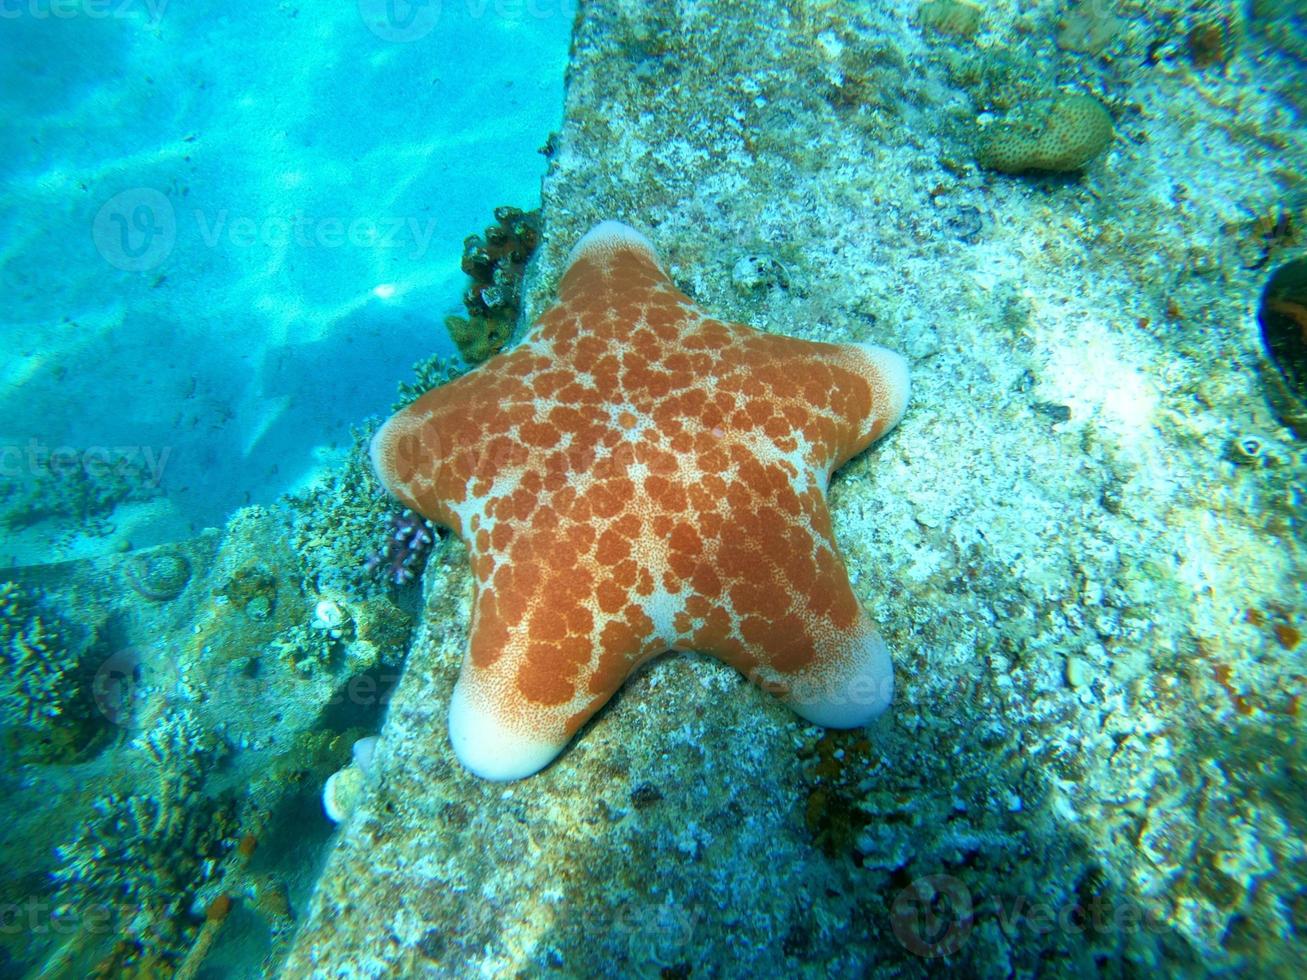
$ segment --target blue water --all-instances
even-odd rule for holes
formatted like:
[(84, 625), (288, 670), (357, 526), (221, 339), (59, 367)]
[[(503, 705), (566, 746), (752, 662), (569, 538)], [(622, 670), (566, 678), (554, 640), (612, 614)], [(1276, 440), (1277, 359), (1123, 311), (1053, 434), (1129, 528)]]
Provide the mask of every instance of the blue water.
[[(90, 550), (176, 539), (221, 521), (238, 504), (267, 501), (307, 481), (349, 443), (349, 425), (386, 410), (412, 363), (449, 346), (442, 318), (461, 309), (460, 242), (490, 223), (495, 205), (537, 206), (545, 159), (536, 151), (561, 121), (562, 85), (572, 13), (567, 2), (386, 4), (385, 0), (220, 5), (138, 0), (79, 5), (55, 0), (7, 0), (0, 11), (0, 156), (7, 162), (0, 174), (0, 343), (6, 351), (0, 425), (7, 478), (30, 476), (30, 458), (60, 447), (79, 455), (104, 449), (165, 462), (155, 503), (117, 513), (111, 541), (93, 540)], [(26, 563), (83, 552), (69, 529), (51, 546), (51, 528), (34, 527), (5, 541), (5, 563)]]

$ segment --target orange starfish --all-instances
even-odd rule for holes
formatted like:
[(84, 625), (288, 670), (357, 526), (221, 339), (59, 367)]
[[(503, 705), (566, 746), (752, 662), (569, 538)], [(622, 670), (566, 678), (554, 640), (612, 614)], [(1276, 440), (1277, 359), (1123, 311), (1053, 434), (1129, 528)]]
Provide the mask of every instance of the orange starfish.
[(900, 355), (871, 345), (813, 343), (709, 318), (672, 284), (648, 241), (626, 225), (605, 221), (578, 241), (559, 286), (559, 301), (538, 319), (520, 345), (420, 398), (383, 425), (370, 446), (375, 469), (385, 486), (406, 505), (457, 532), (469, 547), (476, 592), (469, 645), (448, 713), (451, 743), (462, 764), (481, 777), (505, 780), (525, 777), (548, 765), (639, 664), (667, 650), (696, 650), (715, 655), (782, 697), (803, 718), (826, 727), (855, 727), (879, 715), (892, 698), (892, 666), (885, 645), (852, 591), (832, 534), (824, 493), (831, 472), (898, 423), (908, 396), (908, 370)]

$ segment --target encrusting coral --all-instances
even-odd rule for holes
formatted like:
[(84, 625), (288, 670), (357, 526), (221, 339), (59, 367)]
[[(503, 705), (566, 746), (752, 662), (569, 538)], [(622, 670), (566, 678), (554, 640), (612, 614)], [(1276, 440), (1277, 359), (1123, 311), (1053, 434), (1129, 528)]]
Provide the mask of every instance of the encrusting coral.
[(982, 13), (981, 9), (973, 4), (951, 0), (928, 0), (918, 9), (918, 19), (923, 26), (939, 33), (971, 38), (978, 30)]
[(1012, 174), (1019, 174), (1033, 171), (1070, 172), (1082, 169), (1109, 146), (1114, 136), (1112, 120), (1105, 107), (1093, 96), (1065, 94), (1018, 107), (1010, 119), (991, 125), (982, 133), (977, 149), (977, 160), (982, 167)]
[(479, 363), (502, 350), (512, 336), (522, 299), (522, 279), (526, 265), (539, 243), (538, 212), (524, 212), (519, 209), (505, 206), (494, 209), (496, 224), (486, 227), (483, 236), (471, 236), (465, 240), (461, 267), (473, 279), (463, 297), (468, 317), (447, 317), (446, 327), (465, 361), (471, 364)]

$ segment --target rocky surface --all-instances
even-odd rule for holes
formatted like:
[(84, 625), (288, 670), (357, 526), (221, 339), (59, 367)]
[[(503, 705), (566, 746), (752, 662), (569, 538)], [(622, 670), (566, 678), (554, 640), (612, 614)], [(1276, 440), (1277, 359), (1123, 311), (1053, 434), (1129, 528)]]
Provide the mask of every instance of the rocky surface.
[[(914, 397), (900, 429), (833, 479), (834, 524), (858, 590), (895, 652), (900, 692), (891, 714), (866, 733), (811, 730), (723, 666), (692, 655), (660, 659), (641, 673), (548, 771), (511, 786), (478, 781), (458, 768), (445, 739), (445, 709), (466, 634), (471, 585), (460, 544), (443, 541), (425, 575), (426, 610), (380, 736), (368, 793), (342, 829), (285, 969), (290, 976), (471, 974), (697, 976), (953, 970), (969, 975), (1287, 968), (1304, 955), (1302, 656), (1302, 445), (1267, 411), (1254, 306), (1268, 263), (1293, 242), (1258, 230), (1260, 217), (1292, 203), (1307, 162), (1283, 88), (1304, 69), (1216, 4), (1094, 4), (1105, 20), (1072, 26), (1094, 43), (1058, 44), (1069, 28), (1050, 12), (988, 7), (974, 34), (923, 30), (905, 6), (582, 3), (562, 130), (545, 186), (541, 250), (529, 273), (527, 312), (544, 309), (570, 246), (597, 219), (621, 218), (650, 235), (678, 283), (714, 314), (809, 339), (873, 341), (905, 352), (914, 368)], [(1118, 138), (1080, 177), (1016, 177), (983, 172), (972, 163), (976, 134), (1013, 100), (1060, 91), (1093, 93), (1112, 113)]]

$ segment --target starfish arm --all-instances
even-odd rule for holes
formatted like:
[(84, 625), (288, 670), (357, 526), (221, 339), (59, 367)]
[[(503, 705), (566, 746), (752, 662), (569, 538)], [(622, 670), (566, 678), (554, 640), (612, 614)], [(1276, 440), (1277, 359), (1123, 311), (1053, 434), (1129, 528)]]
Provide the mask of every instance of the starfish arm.
[(796, 494), (787, 483), (771, 483), (771, 493), (759, 494), (755, 488), (768, 484), (756, 476), (747, 484), (728, 485), (726, 498), (732, 505), (721, 521), (739, 532), (718, 538), (704, 549), (691, 580), (700, 594), (686, 601), (676, 646), (716, 655), (780, 698), (809, 721), (829, 727), (857, 727), (877, 717), (890, 704), (893, 688), (892, 664), (886, 646), (855, 595), (834, 542), (826, 505), (813, 477), (804, 491)]
[(737, 396), (740, 410), (731, 419), (743, 432), (753, 431), (784, 451), (798, 450), (807, 462), (828, 475), (897, 425), (905, 409), (910, 389), (907, 362), (900, 354), (875, 345), (813, 343), (779, 335), (766, 334), (742, 325), (729, 325), (740, 334), (741, 356), (734, 361), (734, 370), (721, 380), (721, 389)]
[(477, 775), (496, 780), (511, 780), (531, 775), (554, 759), (583, 724), (608, 701), (638, 664), (669, 645), (655, 636), (652, 620), (621, 591), (615, 607), (595, 603), (594, 560), (575, 552), (576, 544), (565, 531), (537, 544), (534, 554), (559, 557), (561, 561), (536, 561), (519, 546), (516, 560), (483, 562), (474, 556), (474, 568), (489, 572), (478, 587), (468, 648), (451, 704), (449, 723), (451, 743), (462, 764)]
[(638, 292), (672, 285), (652, 245), (641, 233), (616, 221), (605, 221), (595, 226), (573, 246), (566, 271), (559, 283), (559, 305), (566, 307), (594, 308), (605, 303), (622, 303), (624, 297)]
[[(546, 359), (529, 350), (521, 348), (497, 358), (496, 372), (476, 371), (428, 392), (385, 422), (373, 438), (369, 448), (374, 471), (384, 486), (406, 506), (464, 536), (468, 503), (487, 496), (494, 486), (489, 477), (519, 474), (540, 466), (541, 449), (523, 438), (522, 427), (530, 424), (535, 414), (534, 391), (525, 380), (548, 365)], [(549, 436), (536, 442), (549, 444)]]
[(851, 625), (835, 626), (828, 613), (799, 608), (793, 611), (797, 628), (772, 627), (766, 635), (756, 635), (741, 645), (740, 657), (753, 666), (745, 672), (751, 681), (778, 697), (805, 720), (824, 727), (845, 729), (863, 726), (881, 715), (891, 703), (894, 685), (892, 661), (885, 642), (865, 612), (859, 608)]

